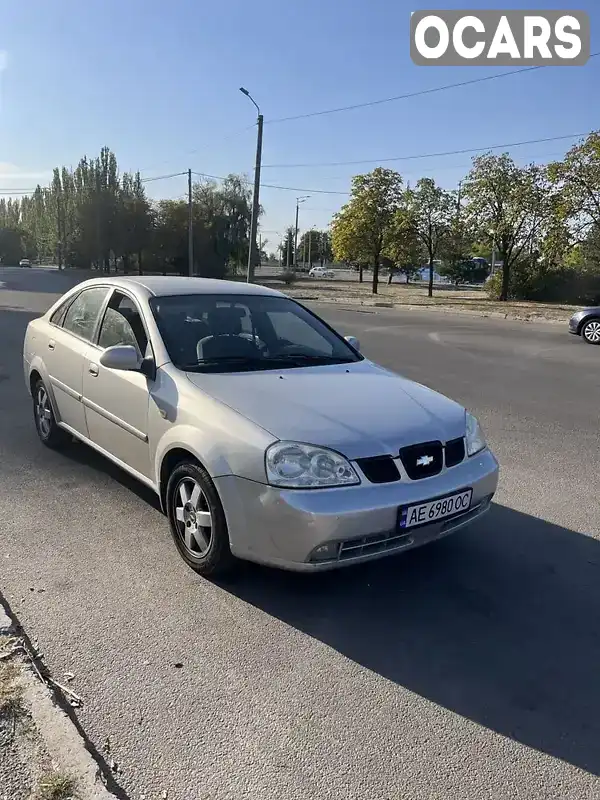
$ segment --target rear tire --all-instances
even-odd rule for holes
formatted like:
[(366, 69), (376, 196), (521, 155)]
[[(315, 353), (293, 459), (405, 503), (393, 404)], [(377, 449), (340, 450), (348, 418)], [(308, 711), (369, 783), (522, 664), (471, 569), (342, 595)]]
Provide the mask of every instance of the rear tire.
[(592, 318), (583, 325), (581, 332), (581, 336), (586, 343), (594, 345), (600, 345), (600, 318)]
[(172, 537), (183, 560), (195, 571), (205, 577), (216, 578), (232, 574), (237, 563), (230, 550), (228, 530), (224, 512), (219, 496), (206, 470), (199, 464), (189, 461), (179, 464), (172, 472), (167, 485), (166, 496), (167, 511)]
[(61, 449), (69, 443), (70, 437), (63, 429), (59, 427), (56, 421), (48, 392), (42, 379), (41, 378), (36, 381), (33, 392), (33, 403), (34, 419), (38, 435), (43, 444), (52, 449)]

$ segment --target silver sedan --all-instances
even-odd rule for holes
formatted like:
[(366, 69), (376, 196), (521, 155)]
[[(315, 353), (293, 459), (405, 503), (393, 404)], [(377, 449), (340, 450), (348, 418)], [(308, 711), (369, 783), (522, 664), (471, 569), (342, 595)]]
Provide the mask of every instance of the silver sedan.
[(475, 417), (452, 400), (379, 366), (361, 355), (358, 340), (340, 335), (308, 309), (277, 291), (244, 283), (158, 276), (95, 279), (78, 285), (28, 326), (24, 344), (24, 376), (33, 399), (35, 426), (43, 444), (58, 448), (77, 438), (156, 491), (168, 519), (175, 544), (187, 564), (205, 576), (229, 571), (240, 558), (299, 571), (323, 570), (377, 558), (439, 539), (480, 517), (488, 510), (498, 482), (498, 464)]

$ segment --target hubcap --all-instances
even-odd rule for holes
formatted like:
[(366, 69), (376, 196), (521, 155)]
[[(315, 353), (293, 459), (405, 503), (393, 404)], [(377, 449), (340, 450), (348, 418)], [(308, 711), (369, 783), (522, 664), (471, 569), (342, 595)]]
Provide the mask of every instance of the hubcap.
[(207, 553), (211, 543), (212, 531), (212, 518), (208, 501), (199, 484), (192, 477), (186, 477), (180, 481), (174, 495), (174, 503), (175, 517), (178, 534), (187, 549), (197, 556), (202, 556)]
[(45, 439), (50, 435), (51, 428), (52, 414), (48, 395), (44, 387), (40, 386), (37, 393), (35, 411), (40, 432)]
[(596, 343), (600, 343), (600, 322), (592, 321), (585, 327), (584, 333), (585, 337), (588, 341)]

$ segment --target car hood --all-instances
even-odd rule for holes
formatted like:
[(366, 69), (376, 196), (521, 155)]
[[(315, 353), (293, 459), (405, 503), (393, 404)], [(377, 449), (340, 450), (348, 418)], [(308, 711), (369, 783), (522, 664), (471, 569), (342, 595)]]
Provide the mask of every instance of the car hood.
[(189, 380), (202, 391), (231, 408), (281, 440), (289, 440), (321, 445), (337, 450), (350, 459), (397, 453), (401, 447), (426, 441), (447, 441), (465, 435), (465, 412), (461, 406), (440, 394), (389, 371), (365, 359), (358, 363), (294, 369), (220, 374), (188, 373)]

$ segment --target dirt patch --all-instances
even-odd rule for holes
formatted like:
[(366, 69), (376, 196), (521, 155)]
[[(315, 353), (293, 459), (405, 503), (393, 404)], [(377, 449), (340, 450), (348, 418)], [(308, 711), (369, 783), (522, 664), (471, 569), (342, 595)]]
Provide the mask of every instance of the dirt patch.
[(265, 281), (264, 284), (280, 289), (290, 296), (302, 300), (350, 305), (359, 305), (377, 307), (401, 307), (473, 314), (481, 316), (493, 316), (530, 321), (547, 321), (566, 322), (578, 308), (574, 306), (531, 302), (501, 302), (489, 300), (482, 289), (446, 287), (434, 287), (434, 297), (429, 298), (426, 287), (421, 285), (391, 284), (380, 283), (377, 296), (372, 294), (371, 284), (348, 281), (314, 281), (302, 279), (288, 288), (275, 281)]

